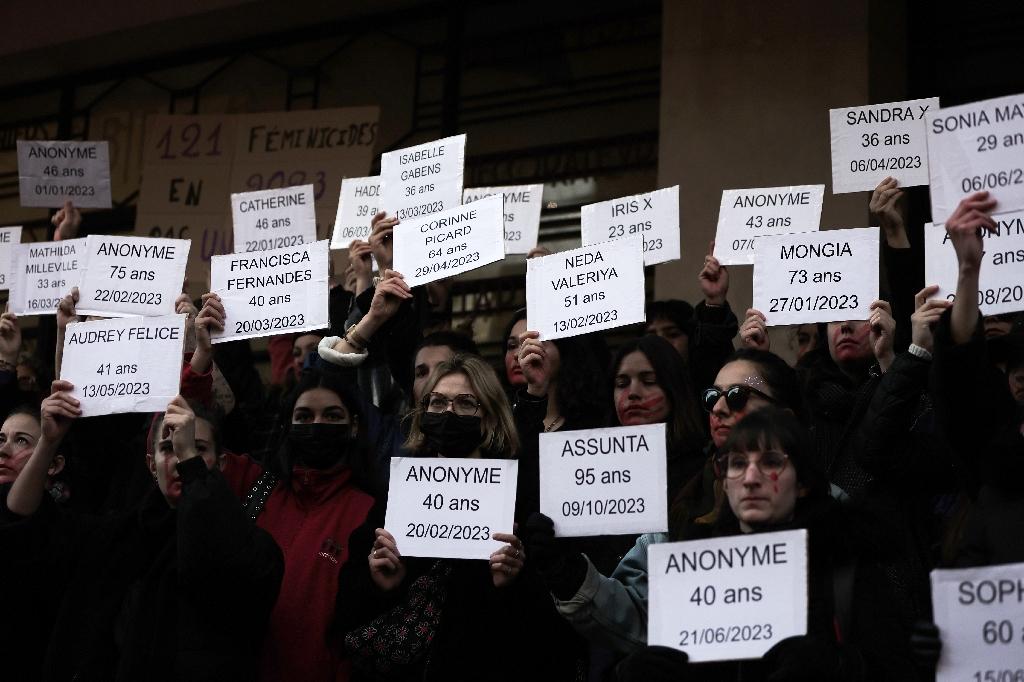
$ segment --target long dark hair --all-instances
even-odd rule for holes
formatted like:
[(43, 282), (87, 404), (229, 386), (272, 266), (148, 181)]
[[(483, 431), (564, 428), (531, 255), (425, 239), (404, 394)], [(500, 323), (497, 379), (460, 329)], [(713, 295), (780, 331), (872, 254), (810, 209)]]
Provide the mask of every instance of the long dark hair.
[(555, 390), (559, 411), (566, 421), (579, 425), (590, 423), (594, 427), (600, 426), (603, 413), (611, 400), (610, 383), (607, 377), (607, 370), (610, 354), (603, 337), (598, 334), (586, 334), (577, 336), (557, 339), (552, 342), (558, 349), (560, 361)]

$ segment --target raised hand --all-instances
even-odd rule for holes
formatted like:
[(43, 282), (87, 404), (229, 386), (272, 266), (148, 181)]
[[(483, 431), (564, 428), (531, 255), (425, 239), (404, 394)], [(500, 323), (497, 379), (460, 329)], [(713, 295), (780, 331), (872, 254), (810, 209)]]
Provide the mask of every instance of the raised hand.
[(75, 387), (68, 381), (58, 379), (51, 383), (51, 395), (42, 401), (40, 410), (41, 416), (41, 434), (51, 443), (59, 443), (67, 433), (73, 421), (81, 416), (80, 402), (70, 394)]
[(16, 314), (10, 312), (4, 312), (0, 317), (0, 360), (13, 366), (17, 364), (18, 356), (20, 352), (22, 343), (22, 335)]
[(894, 338), (896, 323), (892, 316), (890, 303), (882, 300), (876, 300), (871, 304), (869, 317), (870, 333), (870, 341), (875, 357), (883, 372), (888, 370), (894, 360)]
[(912, 343), (917, 346), (929, 352), (933, 352), (934, 344), (933, 331), (943, 312), (953, 305), (951, 301), (940, 299), (929, 299), (938, 291), (939, 287), (935, 285), (925, 287), (915, 295), (915, 312), (911, 315), (912, 335)]
[(548, 351), (552, 342), (541, 342), (537, 331), (526, 331), (519, 336), (518, 360), (527, 381), (527, 389), (529, 394), (541, 397), (547, 395), (553, 371)]
[(394, 227), (400, 223), (397, 217), (387, 217), (386, 212), (382, 211), (373, 216), (371, 223), (371, 232), (369, 238), (369, 243), (380, 270), (391, 269), (393, 262), (393, 244), (392, 239)]
[(496, 541), (507, 543), (489, 557), (491, 575), (494, 586), (500, 588), (508, 586), (517, 578), (523, 567), (526, 557), (522, 541), (513, 534), (503, 533), (494, 533), (492, 537)]
[(728, 269), (720, 263), (717, 258), (713, 256), (715, 242), (711, 240), (708, 252), (704, 259), (704, 264), (699, 276), (699, 283), (706, 303), (710, 305), (725, 305), (729, 287)]
[(895, 178), (887, 177), (873, 191), (869, 204), (869, 211), (873, 220), (877, 220), (883, 231), (890, 247), (897, 248), (910, 248), (905, 228), (905, 222), (899, 206), (902, 202), (904, 195), (904, 191), (898, 188), (898, 182)]
[(767, 331), (766, 318), (763, 313), (756, 309), (748, 309), (743, 324), (740, 329), (740, 337), (745, 347), (758, 350), (770, 351), (770, 338)]
[(196, 456), (197, 452), (195, 444), (195, 414), (181, 395), (174, 398), (167, 406), (161, 428), (160, 439), (165, 440), (170, 437), (174, 452), (179, 462), (183, 462)]
[(368, 557), (371, 579), (383, 591), (390, 591), (399, 586), (405, 578), (406, 568), (399, 553), (393, 535), (385, 529), (378, 527), (371, 551)]
[(51, 221), (55, 228), (54, 241), (61, 241), (76, 238), (79, 232), (82, 220), (80, 211), (74, 206), (72, 201), (67, 200), (62, 208), (60, 209), (52, 216)]

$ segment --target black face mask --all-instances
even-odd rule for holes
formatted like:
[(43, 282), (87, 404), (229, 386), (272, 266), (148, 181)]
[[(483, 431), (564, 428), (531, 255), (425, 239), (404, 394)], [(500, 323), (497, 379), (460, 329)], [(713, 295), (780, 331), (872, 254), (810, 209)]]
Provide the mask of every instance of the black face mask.
[(292, 462), (312, 469), (325, 470), (342, 463), (347, 464), (354, 439), (351, 424), (311, 423), (313, 424), (292, 424), (287, 437), (287, 442)]
[(439, 454), (450, 457), (466, 457), (479, 447), (484, 439), (481, 429), (481, 417), (458, 415), (450, 411), (440, 413), (424, 412), (420, 420), (420, 428), (425, 437), (424, 445), (427, 451), (433, 454)]

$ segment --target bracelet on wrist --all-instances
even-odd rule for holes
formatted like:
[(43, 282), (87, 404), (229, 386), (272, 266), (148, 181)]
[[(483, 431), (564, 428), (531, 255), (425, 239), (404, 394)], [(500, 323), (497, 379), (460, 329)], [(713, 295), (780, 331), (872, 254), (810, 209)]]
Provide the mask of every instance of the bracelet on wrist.
[(928, 350), (922, 347), (912, 343), (908, 347), (907, 351), (914, 356), (926, 361), (931, 361), (933, 358), (933, 354)]

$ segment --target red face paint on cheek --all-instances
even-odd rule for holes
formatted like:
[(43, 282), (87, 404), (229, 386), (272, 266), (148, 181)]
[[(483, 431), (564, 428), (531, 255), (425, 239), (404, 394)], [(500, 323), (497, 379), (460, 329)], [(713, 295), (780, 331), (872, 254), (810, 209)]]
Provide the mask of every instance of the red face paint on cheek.
[(779, 494), (779, 487), (777, 483), (779, 477), (777, 473), (774, 472), (770, 474), (770, 479), (773, 483), (773, 490), (775, 494)]
[(647, 400), (639, 402), (636, 406), (649, 411), (661, 406), (664, 402), (664, 396), (653, 396)]

